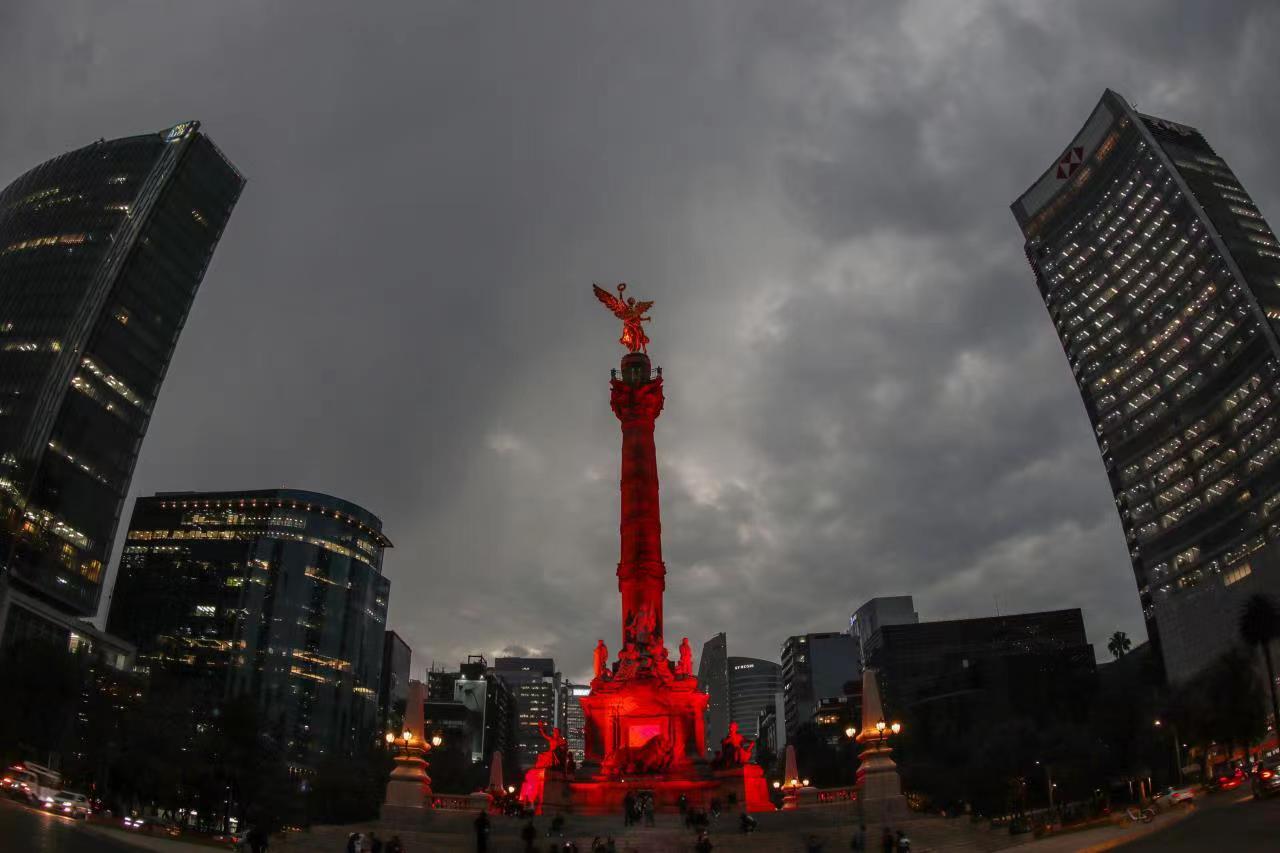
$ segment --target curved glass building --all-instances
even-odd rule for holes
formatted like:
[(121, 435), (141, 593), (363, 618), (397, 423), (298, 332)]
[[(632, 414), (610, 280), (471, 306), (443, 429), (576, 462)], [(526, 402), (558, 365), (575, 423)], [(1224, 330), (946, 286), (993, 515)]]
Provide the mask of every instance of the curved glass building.
[(78, 617), (95, 614), (104, 572), (140, 446), (163, 379), (197, 289), (244, 184), (242, 176), (199, 129), (199, 124), (191, 121), (157, 133), (95, 143), (50, 160), (14, 180), (0, 195), (0, 554), (10, 580), (23, 591)]
[(729, 656), (727, 660), (729, 683), (729, 720), (738, 724), (741, 733), (754, 741), (758, 736), (760, 712), (775, 706), (775, 697), (780, 691), (780, 664), (765, 660), (745, 657)]
[(283, 489), (218, 493), (166, 492), (136, 501), (110, 606), (108, 630), (137, 646), (137, 663), (150, 669), (154, 686), (188, 691), (197, 714), (230, 697), (251, 696), (264, 724), (297, 767), (312, 767), (326, 755), (348, 755), (373, 743), (379, 733), (378, 697), (390, 583), (380, 572), (384, 549), (391, 546), (377, 517), (353, 503), (318, 493)]
[(1195, 128), (1136, 112), (1118, 93), (1107, 90), (1076, 137), (1011, 208), (1025, 238), (1026, 255), (1080, 391), (1114, 494), (1148, 629), (1172, 681), (1185, 680), (1237, 641), (1239, 607), (1250, 592), (1280, 588), (1280, 265), (1280, 243), (1236, 175)]

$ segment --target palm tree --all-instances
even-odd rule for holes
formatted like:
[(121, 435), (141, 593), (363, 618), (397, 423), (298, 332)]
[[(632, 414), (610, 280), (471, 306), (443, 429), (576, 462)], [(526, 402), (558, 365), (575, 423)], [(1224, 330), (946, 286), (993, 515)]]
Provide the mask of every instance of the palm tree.
[(1266, 595), (1258, 593), (1249, 597), (1242, 608), (1239, 625), (1241, 636), (1250, 647), (1261, 647), (1266, 665), (1273, 723), (1280, 731), (1280, 706), (1277, 701), (1275, 677), (1270, 645), (1272, 641), (1280, 636), (1280, 611), (1273, 600)]
[(1131, 641), (1123, 631), (1115, 631), (1108, 642), (1108, 649), (1117, 660), (1131, 649), (1132, 645)]

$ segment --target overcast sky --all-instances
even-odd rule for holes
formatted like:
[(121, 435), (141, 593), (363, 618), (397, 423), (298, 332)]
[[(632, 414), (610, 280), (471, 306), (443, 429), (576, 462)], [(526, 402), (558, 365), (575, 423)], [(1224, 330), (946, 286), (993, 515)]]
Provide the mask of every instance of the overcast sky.
[(1122, 535), (1089, 423), (1024, 257), (1009, 205), (1059, 154), (1109, 85), (1145, 111), (1199, 127), (1269, 215), (1280, 215), (1278, 4), (1133, 2), (625, 3), (53, 3), (0, 4), (0, 186), (58, 152), (195, 118), (248, 179), (180, 339), (133, 480), (133, 492), (291, 487), (329, 492), (380, 515), (390, 539), (391, 625), (413, 646), (414, 668), (509, 650), (552, 655), (567, 674), (585, 674), (597, 636), (616, 650), (619, 426), (608, 408), (608, 373), (620, 357), (617, 324), (591, 296), (590, 283), (630, 282), (630, 294), (654, 301), (650, 353), (665, 370), (667, 402), (657, 433), (667, 569), (667, 645), (727, 631), (730, 653), (776, 659), (787, 634), (846, 629), (851, 610), (874, 595), (912, 594), (923, 620), (1079, 606), (1098, 649), (1113, 629), (1146, 638)]

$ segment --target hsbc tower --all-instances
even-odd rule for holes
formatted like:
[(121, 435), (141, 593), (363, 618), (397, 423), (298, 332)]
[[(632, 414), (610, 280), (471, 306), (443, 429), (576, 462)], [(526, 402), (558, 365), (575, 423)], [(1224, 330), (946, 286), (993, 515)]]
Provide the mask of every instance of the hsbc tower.
[(1171, 682), (1186, 680), (1238, 642), (1238, 616), (1244, 600), (1255, 592), (1280, 592), (1280, 243), (1236, 175), (1194, 127), (1138, 113), (1122, 96), (1107, 89), (1081, 129), (1030, 188), (1011, 205), (1036, 282), (1083, 398), (1118, 510), (1148, 630)]

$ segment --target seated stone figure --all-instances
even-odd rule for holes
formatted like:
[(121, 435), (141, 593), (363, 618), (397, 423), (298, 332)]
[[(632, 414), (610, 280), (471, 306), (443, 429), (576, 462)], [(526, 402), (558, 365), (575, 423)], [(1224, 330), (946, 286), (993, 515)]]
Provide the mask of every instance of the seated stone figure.
[(721, 747), (712, 762), (712, 766), (718, 769), (724, 769), (742, 766), (749, 763), (754, 743), (743, 736), (738, 730), (737, 722), (731, 722), (728, 735), (721, 741)]

